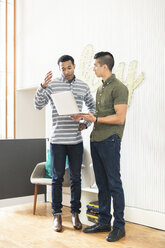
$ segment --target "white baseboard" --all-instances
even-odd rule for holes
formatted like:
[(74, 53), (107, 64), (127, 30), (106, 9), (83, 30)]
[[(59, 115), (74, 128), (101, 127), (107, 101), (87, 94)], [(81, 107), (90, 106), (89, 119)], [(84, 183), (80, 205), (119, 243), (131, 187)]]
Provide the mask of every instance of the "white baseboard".
[(143, 225), (150, 227), (157, 228), (155, 229), (165, 230), (165, 214), (160, 213), (152, 211), (143, 210), (136, 208), (129, 207), (125, 207), (125, 220), (131, 222), (138, 224)]
[[(0, 200), (0, 205), (1, 209), (3, 207), (7, 207), (16, 205), (20, 205), (29, 203), (33, 203), (34, 199), (34, 196), (24, 196), (26, 197), (22, 197), (14, 198), (4, 199)], [(45, 197), (44, 199), (44, 194), (38, 194), (37, 199), (37, 201), (44, 201)]]

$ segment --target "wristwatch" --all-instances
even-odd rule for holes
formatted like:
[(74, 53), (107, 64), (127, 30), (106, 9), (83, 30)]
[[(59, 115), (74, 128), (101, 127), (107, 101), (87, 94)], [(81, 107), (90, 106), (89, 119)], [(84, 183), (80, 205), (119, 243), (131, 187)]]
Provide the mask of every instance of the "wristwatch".
[(43, 89), (47, 88), (45, 87), (43, 87), (42, 83), (40, 84)]

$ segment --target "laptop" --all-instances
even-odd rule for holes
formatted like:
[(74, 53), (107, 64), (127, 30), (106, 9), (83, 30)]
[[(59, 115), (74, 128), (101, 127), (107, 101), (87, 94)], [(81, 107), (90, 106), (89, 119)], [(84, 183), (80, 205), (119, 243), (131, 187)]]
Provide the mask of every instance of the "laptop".
[(84, 114), (80, 112), (75, 99), (73, 94), (72, 91), (64, 91), (62, 92), (56, 93), (51, 95), (53, 101), (57, 110), (58, 114), (61, 116), (71, 116), (77, 114)]

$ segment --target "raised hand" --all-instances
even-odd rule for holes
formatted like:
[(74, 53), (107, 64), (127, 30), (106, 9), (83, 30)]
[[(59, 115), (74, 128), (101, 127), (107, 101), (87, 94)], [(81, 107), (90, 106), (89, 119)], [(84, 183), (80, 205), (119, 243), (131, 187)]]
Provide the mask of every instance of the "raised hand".
[(44, 87), (45, 89), (52, 80), (52, 78), (53, 74), (52, 71), (49, 71), (46, 75), (45, 80), (44, 78), (44, 83), (42, 85), (43, 89)]

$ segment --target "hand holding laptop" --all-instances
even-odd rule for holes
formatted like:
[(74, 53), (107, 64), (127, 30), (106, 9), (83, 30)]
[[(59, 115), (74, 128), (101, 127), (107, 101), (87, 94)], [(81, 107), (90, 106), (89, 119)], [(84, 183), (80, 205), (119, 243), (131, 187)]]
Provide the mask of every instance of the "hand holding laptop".
[(83, 120), (84, 114), (78, 113), (80, 114), (74, 114), (72, 117), (71, 115), (72, 120), (77, 121)]
[(84, 120), (88, 122), (95, 122), (96, 120), (95, 114), (94, 116), (93, 114), (89, 112), (88, 114), (80, 114), (82, 113), (78, 114), (77, 114), (73, 116), (72, 117), (73, 120), (76, 121)]

